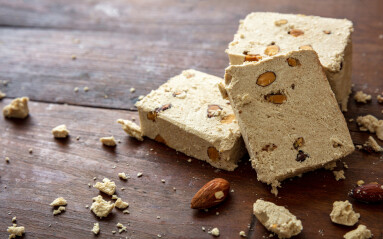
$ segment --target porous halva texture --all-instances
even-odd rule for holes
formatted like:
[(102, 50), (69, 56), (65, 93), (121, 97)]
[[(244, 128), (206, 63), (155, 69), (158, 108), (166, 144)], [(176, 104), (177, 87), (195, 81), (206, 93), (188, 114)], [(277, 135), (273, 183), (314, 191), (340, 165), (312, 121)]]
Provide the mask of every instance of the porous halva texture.
[(298, 235), (302, 231), (303, 227), (301, 221), (296, 218), (296, 216), (289, 212), (286, 208), (282, 206), (278, 206), (273, 203), (258, 199), (253, 206), (253, 212), (259, 221), (264, 225), (266, 229), (273, 232), (277, 234), (279, 238), (289, 238), (293, 236)]
[(101, 218), (103, 217), (107, 217), (114, 207), (114, 203), (109, 202), (104, 200), (101, 195), (97, 195), (99, 196), (93, 198), (93, 202), (90, 209), (91, 209), (94, 214)]
[(61, 124), (63, 125), (60, 125), (52, 129), (52, 133), (55, 138), (66, 138), (69, 134), (70, 133), (67, 129), (66, 125), (65, 124)]
[(355, 93), (354, 98), (357, 102), (362, 103), (367, 103), (367, 101), (371, 101), (372, 98), (371, 95), (369, 95), (363, 92), (363, 91), (359, 91)]
[(63, 206), (67, 205), (67, 201), (62, 197), (58, 197), (60, 198), (57, 198), (49, 205), (54, 207), (57, 206)]
[(27, 117), (29, 113), (28, 103), (29, 99), (28, 97), (24, 97), (20, 98), (13, 99), (11, 103), (3, 108), (3, 113), (4, 117), (11, 118), (18, 118), (22, 119)]
[(281, 180), (321, 167), (345, 156), (354, 151), (354, 146), (345, 119), (339, 108), (324, 74), (315, 51), (310, 50), (292, 51), (285, 55), (280, 55), (257, 62), (251, 62), (240, 65), (232, 65), (226, 69), (225, 84), (230, 101), (240, 125), (241, 132), (250, 156), (253, 166), (257, 172), (257, 176), (260, 181), (277, 186)]
[(117, 198), (117, 199), (115, 203), (115, 207), (119, 208), (120, 209), (126, 209), (129, 205), (129, 203), (125, 202), (120, 198)]
[(345, 201), (335, 201), (333, 204), (333, 208), (331, 213), (330, 214), (331, 221), (335, 223), (348, 226), (352, 226), (356, 224), (358, 222), (360, 215), (359, 213), (355, 213), (353, 209), (352, 204), (347, 200)]
[(21, 237), (25, 232), (25, 227), (23, 226), (19, 226), (18, 228), (17, 224), (13, 224), (13, 226), (8, 227), (7, 231), (10, 235), (9, 234), (9, 239), (16, 238), (16, 236), (17, 236)]
[(237, 162), (246, 152), (240, 132), (238, 124), (228, 100), (223, 99), (219, 91), (218, 85), (223, 79), (194, 70), (186, 70), (179, 75), (172, 78), (156, 90), (151, 92), (140, 101), (136, 103), (139, 113), (141, 128), (143, 135), (162, 143), (185, 154), (210, 163), (212, 166), (230, 171), (234, 170), (237, 166)]
[(98, 182), (94, 185), (92, 186), (94, 187), (100, 190), (100, 191), (105, 193), (109, 195), (113, 195), (116, 189), (116, 184), (112, 181), (111, 181), (107, 178), (105, 178), (101, 181), (103, 182)]
[(240, 21), (239, 29), (234, 36), (234, 40), (230, 43), (226, 51), (232, 65), (236, 65), (241, 64), (246, 61), (255, 61), (269, 57), (278, 54), (285, 54), (291, 51), (301, 49), (313, 49), (318, 53), (319, 58), (329, 82), (338, 102), (344, 111), (347, 111), (347, 104), (349, 95), (351, 91), (352, 38), (353, 26), (352, 22), (346, 19), (323, 18), (323, 17), (276, 13), (268, 12), (255, 12), (248, 15), (245, 19)]
[(114, 137), (112, 136), (108, 137), (104, 137), (100, 138), (100, 141), (103, 145), (112, 147), (115, 146), (116, 146), (116, 142)]
[(92, 229), (92, 231), (95, 235), (99, 234), (100, 229), (99, 224), (100, 223), (94, 223), (94, 225)]
[(364, 225), (359, 225), (358, 228), (347, 233), (343, 236), (344, 238), (345, 239), (368, 239), (372, 237), (372, 234), (370, 230)]

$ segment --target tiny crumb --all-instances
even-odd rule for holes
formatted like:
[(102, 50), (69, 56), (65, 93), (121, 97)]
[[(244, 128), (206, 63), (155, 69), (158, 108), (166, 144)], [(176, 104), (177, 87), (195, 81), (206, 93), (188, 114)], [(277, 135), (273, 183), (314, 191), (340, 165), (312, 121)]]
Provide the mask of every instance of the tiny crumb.
[(173, 191), (176, 191), (176, 189), (177, 188), (173, 187)]
[(107, 146), (112, 147), (116, 146), (116, 142), (114, 137), (112, 136), (108, 137), (103, 137), (98, 140), (104, 145)]
[(216, 212), (217, 217), (220, 213), (218, 212)]
[(343, 162), (343, 165), (345, 169), (348, 169), (349, 168), (347, 164), (345, 163), (347, 162)]
[(138, 100), (142, 100), (144, 97), (145, 96), (141, 95), (138, 97)]
[(77, 136), (76, 139), (78, 142), (80, 140), (80, 136)]
[(72, 60), (76, 60), (77, 58), (77, 56), (73, 54), (71, 57)]
[(143, 173), (139, 172), (138, 174), (137, 172), (137, 177), (142, 177), (143, 175)]
[(377, 37), (380, 39), (383, 39), (383, 34), (381, 34)]
[(12, 219), (12, 223), (15, 223), (17, 219), (15, 215)]
[(58, 215), (65, 211), (66, 211), (66, 210), (65, 206), (59, 206), (59, 208), (53, 211), (53, 215)]
[(121, 233), (125, 231), (127, 231), (126, 225), (125, 227), (122, 223), (117, 223), (116, 227), (117, 226), (118, 229), (119, 227), (119, 233)]
[(99, 223), (94, 223), (94, 225), (92, 229), (92, 232), (96, 235), (98, 235), (100, 230)]
[(234, 189), (231, 189), (231, 193), (234, 193)]
[(131, 87), (133, 88), (130, 88), (130, 92), (133, 93), (136, 91), (135, 88)]
[(212, 230), (208, 232), (210, 234), (216, 237), (217, 237), (221, 234), (220, 233), (218, 228), (213, 228)]
[(161, 182), (164, 183), (166, 182), (165, 179), (162, 179)]
[(205, 227), (200, 228), (203, 230), (201, 231), (205, 231), (206, 230)]
[(355, 119), (351, 118), (347, 121), (352, 122), (354, 122), (354, 120)]
[(362, 180), (358, 180), (357, 183), (358, 186), (360, 186), (364, 184), (365, 182)]
[(4, 98), (5, 96), (6, 98), (6, 94), (0, 91), (0, 100)]
[(377, 95), (377, 99), (378, 103), (383, 103), (383, 96), (381, 95)]
[(246, 237), (246, 235), (244, 231), (240, 231), (239, 234), (239, 236), (244, 237)]
[(157, 237), (160, 238), (162, 237), (161, 234), (158, 234)]
[(86, 207), (88, 210), (89, 206), (90, 205), (85, 205), (85, 209)]
[(204, 209), (205, 213), (206, 212), (210, 211), (208, 209)]
[(56, 198), (51, 204), (50, 202), (50, 206), (54, 207), (59, 206), (65, 206), (67, 205), (67, 201), (62, 197), (60, 197)]
[(112, 195), (112, 199), (114, 199), (114, 200), (118, 199), (117, 195)]
[(124, 214), (129, 214), (130, 212), (126, 209), (124, 210), (123, 211)]
[(342, 170), (338, 170), (340, 171), (333, 171), (333, 173), (335, 177), (336, 181), (338, 181), (346, 178), (344, 175), (344, 171)]
[(155, 218), (159, 219), (162, 217), (158, 216)]
[(94, 182), (96, 179), (97, 181), (97, 177), (93, 177)]
[(88, 185), (89, 189), (91, 186), (91, 184), (89, 182)]
[(120, 189), (123, 191), (126, 189), (123, 187)]
[(116, 231), (112, 231), (112, 234), (116, 234)]
[(122, 173), (118, 173), (118, 177), (123, 180), (127, 180), (128, 179), (126, 174), (123, 172)]
[(10, 158), (9, 157), (5, 157), (5, 161), (6, 163), (10, 163)]
[(33, 153), (33, 149), (31, 148), (30, 147), (28, 151), (31, 155)]
[(189, 158), (187, 161), (190, 163), (192, 162), (192, 159)]
[(107, 99), (108, 99), (108, 95), (104, 95), (104, 98)]
[(151, 148), (150, 147), (150, 151), (153, 151), (155, 149)]
[(77, 88), (76, 86), (74, 89), (74, 93), (75, 91), (77, 93), (79, 90), (78, 86)]
[(51, 130), (52, 135), (53, 133), (54, 138), (59, 138), (57, 139), (64, 138), (68, 137), (69, 133), (70, 133), (65, 124), (64, 124), (57, 126)]
[(118, 166), (114, 165), (113, 164), (112, 169), (114, 169)]
[(83, 88), (84, 92), (88, 92), (89, 91), (89, 87), (86, 86)]

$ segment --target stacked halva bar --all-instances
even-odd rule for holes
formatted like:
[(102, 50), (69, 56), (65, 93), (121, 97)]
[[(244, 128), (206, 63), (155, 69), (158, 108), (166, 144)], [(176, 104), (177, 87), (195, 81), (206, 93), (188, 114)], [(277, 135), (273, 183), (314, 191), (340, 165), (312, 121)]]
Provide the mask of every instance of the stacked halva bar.
[(351, 39), (352, 25), (351, 21), (308, 16), (271, 13), (251, 13), (241, 22), (238, 32), (226, 51), (232, 65), (226, 69), (225, 81), (217, 77), (193, 70), (184, 71), (153, 91), (136, 104), (139, 111), (141, 130), (140, 134), (148, 137), (195, 158), (206, 161), (215, 167), (231, 171), (235, 169), (240, 158), (248, 151), (253, 165), (260, 181), (277, 186), (281, 180), (321, 167), (351, 153), (354, 148), (345, 120), (339, 108), (338, 102), (345, 111), (351, 86), (350, 80), (351, 70)]

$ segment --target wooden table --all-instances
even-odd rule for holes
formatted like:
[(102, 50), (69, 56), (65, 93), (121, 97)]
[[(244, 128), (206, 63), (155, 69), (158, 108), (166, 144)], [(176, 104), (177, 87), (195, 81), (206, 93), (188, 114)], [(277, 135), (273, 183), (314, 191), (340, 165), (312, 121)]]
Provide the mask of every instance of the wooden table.
[[(214, 0), (210, 1), (154, 0), (109, 1), (91, 0), (0, 0), (0, 80), (9, 83), (0, 85), (0, 90), (8, 94), (0, 103), (2, 109), (13, 97), (30, 96), (30, 117), (25, 120), (0, 120), (0, 238), (8, 238), (7, 227), (11, 225), (11, 218), (16, 215), (18, 224), (26, 227), (25, 238), (93, 238), (91, 231), (94, 222), (100, 222), (101, 232), (98, 238), (157, 238), (158, 233), (164, 238), (212, 238), (206, 231), (218, 226), (222, 238), (239, 238), (238, 233), (243, 230), (251, 238), (268, 238), (269, 234), (252, 214), (252, 205), (259, 197), (287, 207), (303, 222), (304, 230), (297, 238), (341, 238), (344, 233), (355, 228), (332, 224), (329, 217), (333, 201), (349, 199), (361, 216), (360, 223), (371, 229), (376, 238), (383, 238), (383, 204), (369, 205), (353, 201), (346, 195), (358, 180), (383, 182), (383, 160), (381, 154), (369, 154), (357, 151), (343, 160), (349, 167), (346, 171), (346, 180), (336, 182), (331, 171), (318, 170), (284, 182), (278, 198), (271, 195), (269, 187), (257, 181), (246, 157), (235, 172), (223, 172), (195, 159), (189, 162), (186, 156), (149, 139), (139, 142), (127, 136), (116, 122), (118, 118), (130, 119), (138, 117), (134, 105), (139, 95), (144, 95), (184, 69), (192, 68), (222, 77), (228, 61), (224, 51), (237, 29), (238, 21), (252, 11), (271, 11), (308, 14), (349, 19), (355, 23), (354, 39), (353, 75), (354, 91), (361, 90), (373, 95), (372, 103), (358, 105), (351, 99), (346, 119), (368, 114), (382, 118), (383, 105), (377, 104), (376, 95), (383, 91), (383, 38), (378, 36), (383, 34), (383, 0), (360, 0), (282, 1), (276, 0), (242, 1)], [(100, 193), (87, 185), (94, 183), (93, 176), (98, 181), (105, 177), (112, 179), (118, 186), (117, 194), (130, 204), (128, 215), (116, 210), (107, 218), (100, 220), (85, 207)], [(226, 202), (206, 212), (190, 209), (190, 199), (203, 184), (216, 177), (223, 177), (231, 182), (233, 191)], [(68, 201), (67, 212), (54, 217), (49, 203), (59, 196), (65, 197)], [(66, 140), (55, 140), (49, 131), (58, 124), (67, 124), (71, 137)], [(348, 123), (354, 143), (362, 144), (370, 134), (359, 131), (354, 121)], [(113, 135), (122, 142), (115, 149), (101, 146), (98, 138)], [(118, 221), (127, 226), (128, 232), (112, 234)], [(118, 179), (118, 172), (125, 172), (132, 177), (127, 182)], [(11, 158), (8, 165), (4, 160), (5, 156)], [(136, 177), (138, 172), (144, 173), (140, 179)], [(130, 87), (137, 89), (134, 93), (129, 92)], [(84, 92), (83, 87), (89, 87), (89, 92)], [(79, 92), (74, 92), (74, 87), (79, 87)], [(344, 166), (338, 163), (339, 170)]]

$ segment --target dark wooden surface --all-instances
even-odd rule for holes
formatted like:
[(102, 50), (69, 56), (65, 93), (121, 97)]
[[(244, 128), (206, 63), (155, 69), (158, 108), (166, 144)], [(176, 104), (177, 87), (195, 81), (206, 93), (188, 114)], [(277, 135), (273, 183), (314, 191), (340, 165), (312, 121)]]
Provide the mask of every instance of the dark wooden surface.
[[(378, 38), (383, 32), (383, 2), (379, 0), (305, 1), (264, 0), (260, 1), (133, 1), (13, 0), (0, 0), (0, 81), (8, 81), (7, 85), (0, 84), (0, 90), (7, 93), (7, 98), (0, 102), (1, 108), (16, 96), (28, 96), (34, 101), (30, 104), (31, 116), (25, 120), (0, 120), (0, 166), (0, 238), (7, 238), (6, 228), (11, 225), (11, 217), (17, 216), (18, 224), (26, 227), (26, 238), (93, 238), (91, 231), (94, 222), (100, 222), (101, 232), (98, 238), (157, 238), (158, 233), (164, 238), (212, 238), (200, 229), (218, 227), (221, 232), (220, 238), (239, 238), (238, 233), (242, 230), (252, 238), (267, 238), (269, 234), (252, 214), (252, 205), (259, 197), (287, 207), (303, 222), (304, 230), (297, 238), (339, 238), (351, 228), (332, 224), (329, 217), (333, 201), (349, 199), (346, 194), (358, 180), (383, 182), (383, 162), (381, 154), (368, 154), (358, 151), (343, 160), (350, 167), (346, 170), (346, 180), (336, 182), (331, 171), (319, 170), (285, 182), (277, 199), (269, 193), (270, 188), (256, 180), (256, 175), (245, 158), (235, 172), (220, 171), (194, 158), (190, 164), (187, 157), (151, 140), (139, 142), (126, 136), (115, 119), (137, 117), (133, 104), (139, 95), (146, 94), (183, 69), (193, 68), (222, 77), (228, 62), (224, 50), (237, 29), (238, 21), (251, 11), (274, 11), (290, 13), (300, 13), (351, 19), (355, 26), (354, 39), (353, 76), (354, 90), (362, 90), (373, 95), (373, 102), (366, 104), (357, 104), (351, 99), (346, 118), (355, 118), (359, 115), (372, 114), (382, 119), (383, 106), (376, 103), (376, 94), (383, 92), (383, 39)], [(87, 185), (96, 176), (100, 181), (104, 176), (114, 180), (118, 187), (117, 194), (130, 203), (129, 215), (116, 210), (107, 218), (99, 220), (86, 207), (99, 192)], [(203, 184), (216, 177), (222, 177), (231, 182), (234, 191), (225, 203), (206, 212), (189, 209), (190, 199)], [(360, 222), (371, 229), (376, 238), (383, 238), (383, 205), (367, 205), (351, 201), (356, 211), (362, 214)], [(67, 212), (54, 217), (49, 203), (58, 196), (64, 196), (68, 201)], [(65, 141), (53, 139), (50, 131), (55, 125), (66, 123), (72, 135)], [(354, 143), (362, 144), (370, 134), (358, 131), (355, 122), (348, 122)], [(99, 137), (113, 135), (122, 141), (114, 150), (100, 145)], [(127, 233), (113, 235), (117, 222), (129, 224)], [(117, 174), (124, 171), (133, 177), (126, 182), (119, 180)], [(6, 165), (3, 157), (9, 157), (12, 161)], [(137, 172), (144, 172), (143, 178), (136, 178)], [(85, 85), (90, 88), (89, 92), (82, 92)], [(72, 91), (75, 87), (81, 88), (77, 94)], [(131, 87), (137, 88), (135, 93), (129, 93)], [(33, 154), (29, 154), (28, 148), (33, 148)], [(72, 61), (72, 55), (78, 58)]]

